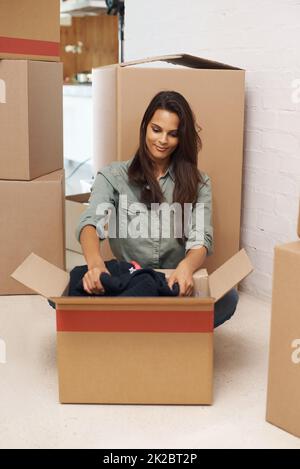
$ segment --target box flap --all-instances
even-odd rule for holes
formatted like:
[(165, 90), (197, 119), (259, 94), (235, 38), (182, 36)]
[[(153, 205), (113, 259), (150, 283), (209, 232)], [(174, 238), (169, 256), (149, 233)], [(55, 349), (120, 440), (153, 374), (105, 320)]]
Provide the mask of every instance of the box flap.
[(167, 55), (150, 57), (142, 59), (120, 63), (120, 66), (123, 67), (140, 64), (152, 62), (161, 61), (167, 62), (176, 65), (180, 65), (192, 68), (207, 69), (219, 69), (242, 70), (240, 69), (226, 64), (195, 56), (187, 54), (175, 54), (173, 55)]
[(89, 191), (88, 193), (84, 193), (69, 195), (65, 197), (65, 199), (73, 202), (84, 203), (88, 203), (91, 194)]
[(24, 261), (11, 275), (11, 277), (43, 296), (48, 298), (51, 296), (61, 296), (68, 285), (69, 281), (69, 274), (66, 272), (33, 253), (31, 253)]
[(245, 249), (241, 249), (237, 254), (232, 257), (214, 272), (209, 276), (209, 281), (210, 295), (217, 301), (249, 274), (253, 271), (253, 267), (247, 254), (246, 253)]

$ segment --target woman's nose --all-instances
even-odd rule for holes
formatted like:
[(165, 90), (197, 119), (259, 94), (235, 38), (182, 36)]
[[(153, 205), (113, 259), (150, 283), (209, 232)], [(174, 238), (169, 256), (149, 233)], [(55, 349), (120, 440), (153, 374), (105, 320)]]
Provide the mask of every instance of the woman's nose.
[(167, 136), (166, 134), (162, 134), (159, 139), (159, 142), (163, 144), (167, 143)]

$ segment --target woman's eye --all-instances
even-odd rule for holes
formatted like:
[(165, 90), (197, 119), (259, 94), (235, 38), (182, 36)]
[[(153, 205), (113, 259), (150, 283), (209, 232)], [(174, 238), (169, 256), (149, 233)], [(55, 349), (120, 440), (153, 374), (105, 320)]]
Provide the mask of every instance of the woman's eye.
[[(174, 138), (177, 138), (178, 137), (178, 133), (170, 133), (169, 135)], [(160, 132), (160, 130), (156, 128), (152, 128), (153, 132), (158, 133)]]

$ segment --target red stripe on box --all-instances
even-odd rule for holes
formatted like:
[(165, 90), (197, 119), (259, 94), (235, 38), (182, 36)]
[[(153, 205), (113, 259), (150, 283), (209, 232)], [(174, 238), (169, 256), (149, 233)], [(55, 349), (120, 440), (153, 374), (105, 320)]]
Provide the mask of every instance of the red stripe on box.
[(213, 332), (213, 311), (141, 311), (133, 310), (115, 311), (72, 310), (57, 310), (57, 331), (74, 332)]
[(33, 55), (52, 56), (60, 56), (59, 43), (55, 42), (35, 40), (15, 38), (1, 37), (0, 35), (0, 51), (3, 53), (9, 53)]

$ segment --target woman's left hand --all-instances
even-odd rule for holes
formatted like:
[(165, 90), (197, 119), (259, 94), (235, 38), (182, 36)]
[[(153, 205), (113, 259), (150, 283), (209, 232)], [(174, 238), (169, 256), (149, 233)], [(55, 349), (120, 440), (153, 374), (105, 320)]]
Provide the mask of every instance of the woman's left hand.
[(192, 296), (193, 292), (193, 273), (184, 260), (180, 262), (175, 270), (168, 280), (168, 284), (171, 289), (173, 285), (176, 281), (179, 285), (180, 291), (179, 296)]

